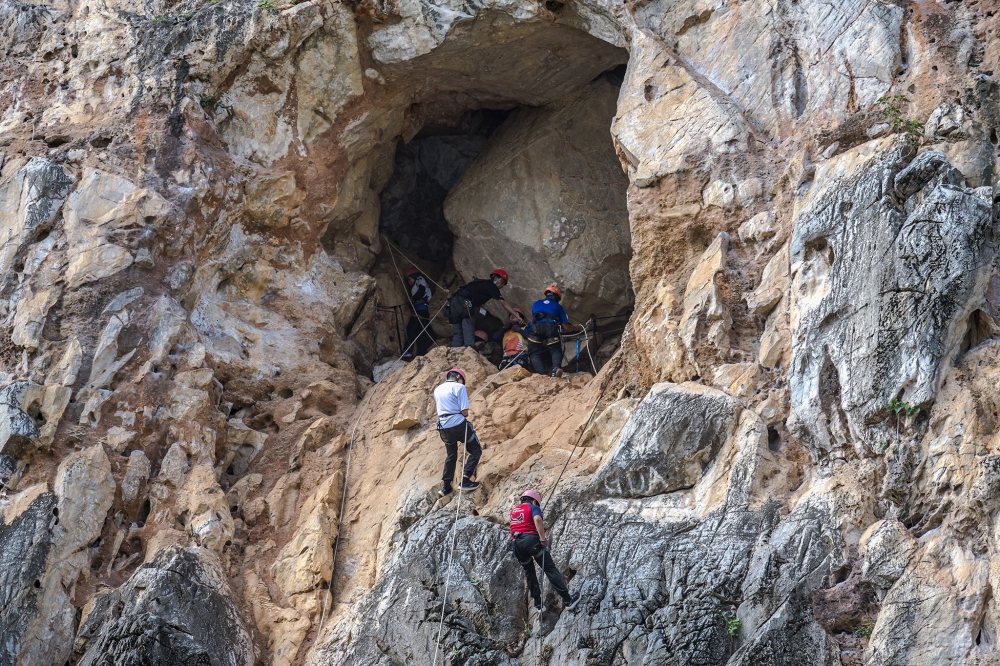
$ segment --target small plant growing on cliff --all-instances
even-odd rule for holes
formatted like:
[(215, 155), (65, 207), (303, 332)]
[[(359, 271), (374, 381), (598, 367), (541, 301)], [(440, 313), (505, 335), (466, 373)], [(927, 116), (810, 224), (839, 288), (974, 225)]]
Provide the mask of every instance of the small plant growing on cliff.
[(273, 0), (260, 0), (258, 7), (265, 11), (270, 11), (275, 9), (275, 5)]
[(889, 96), (882, 96), (876, 101), (880, 108), (880, 115), (888, 121), (894, 131), (906, 135), (910, 147), (918, 148), (922, 139), (924, 127), (922, 123), (905, 118), (902, 109), (903, 105), (909, 104), (910, 100), (902, 95), (897, 94)]
[(855, 630), (855, 634), (862, 638), (867, 640), (871, 637), (874, 627), (874, 623), (865, 621), (859, 628)]
[(477, 590), (488, 604), (490, 601), (487, 590), (485, 588), (482, 582), (476, 579), (470, 579), (470, 582)]
[(193, 15), (193, 13), (189, 12), (181, 12), (177, 14), (179, 18), (186, 19), (190, 19)]
[(899, 425), (899, 421), (901, 417), (905, 417), (905, 423), (907, 426), (912, 423), (913, 419), (919, 414), (920, 408), (901, 401), (897, 398), (893, 398), (888, 404), (887, 407), (896, 414), (897, 437), (899, 433), (898, 429)]
[(154, 22), (160, 23), (165, 22), (165, 18), (163, 17), (157, 17), (153, 19), (153, 23)]
[(741, 622), (737, 617), (735, 613), (726, 613), (725, 616), (727, 627), (727, 631), (730, 637), (735, 637), (737, 636), (741, 626)]
[(890, 445), (889, 441), (883, 440), (871, 445), (873, 452), (877, 455), (883, 455)]
[(523, 629), (522, 631), (525, 636), (529, 638), (532, 636), (532, 632), (527, 622), (522, 618)]

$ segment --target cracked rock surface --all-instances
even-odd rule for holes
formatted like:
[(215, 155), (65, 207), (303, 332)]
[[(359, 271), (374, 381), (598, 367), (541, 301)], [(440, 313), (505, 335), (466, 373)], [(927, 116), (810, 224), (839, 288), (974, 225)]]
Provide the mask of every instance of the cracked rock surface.
[[(1000, 16), (988, 2), (745, 0), (562, 1), (280, 0), (0, 0), (0, 665), (411, 666), (983, 666), (1000, 662), (1000, 529), (1000, 258), (997, 254)], [(496, 367), (496, 350), (450, 349), (451, 325), (441, 316), (427, 328), (438, 344), (403, 363), (409, 303), (401, 274), (415, 266), (430, 279), (432, 315), (464, 281), (502, 267), (512, 276), (503, 296), (525, 310), (551, 280), (560, 283), (572, 319), (590, 324), (558, 378)], [(471, 419), (485, 448), (475, 492), (439, 496), (443, 456), (431, 391), (455, 365), (467, 372)], [(544, 613), (531, 609), (521, 568), (506, 549), (508, 512), (526, 487), (542, 492), (553, 561), (582, 602), (569, 612), (546, 582)], [(494, 303), (471, 314), (480, 330), (496, 333), (507, 317)]]

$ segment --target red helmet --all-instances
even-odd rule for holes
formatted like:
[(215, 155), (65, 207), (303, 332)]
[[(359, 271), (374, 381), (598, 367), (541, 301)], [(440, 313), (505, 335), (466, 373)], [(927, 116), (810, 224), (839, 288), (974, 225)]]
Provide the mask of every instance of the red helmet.
[(497, 268), (490, 273), (490, 277), (498, 276), (502, 278), (505, 282), (509, 282), (509, 278), (507, 272), (502, 269)]
[(458, 374), (462, 379), (462, 383), (465, 384), (466, 382), (466, 376), (465, 372), (461, 369), (456, 367), (453, 367), (447, 371), (447, 375), (451, 375), (453, 373)]
[(531, 489), (527, 489), (520, 494), (522, 498), (526, 497), (530, 498), (534, 500), (540, 504), (542, 500), (540, 494), (535, 490)]
[(546, 294), (551, 293), (555, 296), (557, 301), (561, 301), (562, 295), (557, 285), (553, 283), (546, 287), (543, 293), (543, 297)]
[(488, 334), (484, 331), (480, 330), (476, 330), (473, 336), (486, 342), (489, 338)]
[(415, 268), (410, 268), (412, 269), (407, 270), (405, 274), (406, 278), (413, 277), (422, 275), (422, 273), (419, 269)]

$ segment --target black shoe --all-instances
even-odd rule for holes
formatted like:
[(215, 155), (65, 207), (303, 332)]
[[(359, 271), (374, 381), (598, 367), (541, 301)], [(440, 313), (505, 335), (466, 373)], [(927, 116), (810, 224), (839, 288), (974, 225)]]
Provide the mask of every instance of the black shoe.
[(439, 496), (443, 497), (453, 492), (453, 487), (449, 484), (445, 484), (438, 492)]
[(460, 486), (460, 490), (473, 490), (477, 489), (481, 486), (481, 482), (472, 481), (464, 478)]
[(581, 598), (580, 592), (572, 595), (571, 594), (570, 601), (566, 602), (564, 600), (564, 608), (567, 610), (571, 610), (575, 608), (578, 604)]
[(544, 608), (541, 601), (539, 600), (533, 600), (533, 604), (535, 609), (539, 612), (543, 612)]

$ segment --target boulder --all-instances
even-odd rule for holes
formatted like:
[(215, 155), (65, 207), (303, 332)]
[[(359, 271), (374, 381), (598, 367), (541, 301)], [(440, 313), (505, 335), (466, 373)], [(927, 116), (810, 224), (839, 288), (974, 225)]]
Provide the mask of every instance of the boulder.
[(95, 596), (81, 622), (77, 639), (80, 666), (95, 666), (106, 663), (152, 663), (168, 666), (203, 664), (214, 666), (250, 666), (254, 663), (253, 646), (219, 562), (208, 550), (171, 546), (161, 551), (149, 562), (141, 566), (123, 586)]
[(567, 100), (539, 109), (519, 109), (492, 135), (484, 149), (448, 195), (444, 213), (455, 236), (453, 259), (463, 278), (486, 277), (494, 267), (503, 267), (511, 274), (511, 284), (505, 289), (505, 299), (526, 308), (541, 297), (543, 287), (555, 281), (563, 291), (563, 304), (574, 321), (582, 322), (592, 314), (618, 314), (630, 308), (634, 298), (628, 273), (631, 248), (625, 196), (627, 185), (608, 132), (619, 88), (605, 77), (599, 77)]
[(646, 497), (692, 487), (701, 477), (705, 468), (712, 462), (724, 443), (734, 433), (741, 407), (737, 400), (717, 390), (691, 383), (677, 385), (664, 383), (655, 385), (635, 409), (622, 431), (618, 442), (594, 477), (592, 487), (598, 496)]

